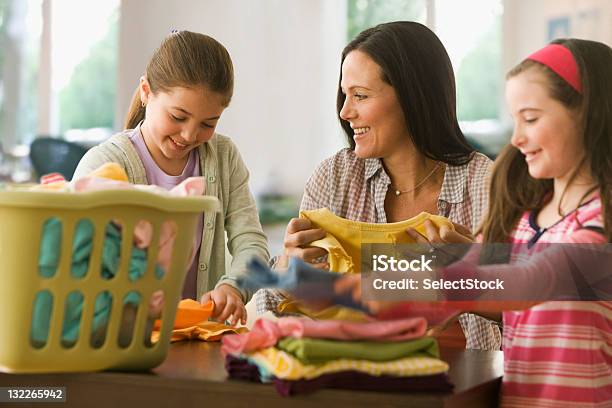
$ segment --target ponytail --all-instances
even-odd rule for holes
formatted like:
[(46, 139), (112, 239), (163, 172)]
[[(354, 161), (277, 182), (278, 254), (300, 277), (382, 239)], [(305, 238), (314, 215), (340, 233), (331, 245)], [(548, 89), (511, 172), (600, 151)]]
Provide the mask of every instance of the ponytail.
[(137, 88), (133, 95), (132, 99), (125, 121), (124, 125), (124, 129), (134, 129), (145, 117), (145, 109), (142, 105), (139, 88)]

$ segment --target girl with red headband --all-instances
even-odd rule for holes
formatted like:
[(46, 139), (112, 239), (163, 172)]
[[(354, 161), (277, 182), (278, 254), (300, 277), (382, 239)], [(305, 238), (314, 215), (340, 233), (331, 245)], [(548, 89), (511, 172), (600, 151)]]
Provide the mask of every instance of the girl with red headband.
[[(544, 249), (551, 243), (573, 243), (606, 244), (612, 240), (612, 70), (612, 49), (604, 44), (585, 40), (557, 40), (528, 57), (507, 74), (506, 97), (515, 126), (510, 143), (501, 153), (495, 162), (491, 180), (488, 214), (479, 231), (479, 241), (487, 243), (512, 243), (511, 255), (522, 246), (532, 247), (534, 253)], [(553, 301), (536, 304), (523, 302), (524, 311), (509, 310), (508, 304), (499, 303), (497, 308), (478, 312), (490, 318), (503, 318), (504, 374), (501, 401), (503, 407), (612, 407), (612, 301)], [(356, 275), (338, 280), (336, 288), (337, 293), (352, 292), (354, 298), (361, 297), (361, 280)], [(510, 255), (510, 270), (517, 272), (522, 266)], [(370, 308), (380, 309), (381, 303), (367, 302)]]
[[(491, 182), (489, 213), (481, 229), (483, 242), (509, 242), (513, 244), (556, 243), (610, 243), (612, 235), (612, 51), (606, 44), (585, 40), (570, 39), (556, 41), (529, 56), (507, 74), (506, 99), (515, 124), (511, 142), (502, 152), (495, 164)], [(612, 302), (545, 302), (524, 311), (503, 311), (505, 372), (502, 390), (502, 406), (557, 407), (612, 406)]]

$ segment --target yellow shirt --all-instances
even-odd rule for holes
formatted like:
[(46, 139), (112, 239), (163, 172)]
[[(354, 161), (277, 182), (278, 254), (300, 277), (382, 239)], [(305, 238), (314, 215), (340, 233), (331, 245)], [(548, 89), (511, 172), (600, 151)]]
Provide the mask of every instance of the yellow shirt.
[(360, 272), (361, 258), (361, 244), (408, 244), (416, 242), (405, 232), (409, 228), (413, 228), (426, 236), (424, 224), (427, 219), (439, 228), (444, 225), (453, 230), (454, 226), (447, 218), (423, 212), (412, 218), (401, 222), (377, 224), (350, 220), (339, 217), (326, 208), (300, 212), (300, 217), (309, 219), (315, 228), (321, 228), (327, 232), (326, 237), (320, 240), (314, 241), (309, 245), (325, 249), (328, 253), (328, 260), (331, 271), (346, 273)]

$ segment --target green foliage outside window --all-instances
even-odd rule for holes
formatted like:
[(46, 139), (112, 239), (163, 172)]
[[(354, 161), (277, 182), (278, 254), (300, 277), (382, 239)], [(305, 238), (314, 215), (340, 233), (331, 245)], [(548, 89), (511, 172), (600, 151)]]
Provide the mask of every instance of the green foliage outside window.
[[(6, 46), (5, 42), (7, 41), (7, 23), (6, 25), (7, 17), (7, 7), (6, 0), (0, 0), (0, 72), (3, 72), (4, 68), (4, 63), (5, 57), (4, 50)], [(0, 129), (3, 129), (4, 123), (3, 124), (4, 111), (2, 108), (2, 103), (4, 103), (4, 95), (0, 95)], [(0, 153), (2, 150), (2, 145), (0, 142)], [(3, 81), (0, 77), (0, 84), (1, 86)]]
[(500, 99), (502, 82), (501, 69), (501, 18), (499, 16), (488, 32), (484, 34), (471, 52), (465, 56), (456, 75), (457, 87), (457, 112), (459, 120), (470, 121), (485, 119), (497, 119), (499, 115)]
[[(36, 134), (38, 122), (38, 82), (40, 43), (40, 37), (29, 32), (16, 37), (14, 31), (14, 26), (24, 27), (23, 16), (14, 9), (34, 7), (31, 1), (26, 5), (17, 2), (24, 0), (0, 0), (0, 93), (0, 129), (1, 133), (0, 138), (2, 144), (9, 143), (3, 147), (9, 148), (14, 144), (29, 143)], [(7, 119), (7, 105), (20, 114), (11, 119), (13, 127), (7, 130), (11, 133), (7, 134), (5, 126), (11, 126), (11, 120)], [(7, 92), (9, 85), (13, 91)], [(9, 84), (9, 79), (15, 82)], [(12, 76), (6, 73), (12, 72)], [(12, 60), (7, 58), (18, 58)]]
[(69, 129), (80, 129), (98, 127), (113, 128), (115, 104), (117, 72), (118, 13), (114, 13), (109, 22), (109, 30), (104, 38), (92, 46), (89, 56), (76, 66), (68, 85), (60, 91), (59, 99), (60, 109), (60, 129), (62, 133)]

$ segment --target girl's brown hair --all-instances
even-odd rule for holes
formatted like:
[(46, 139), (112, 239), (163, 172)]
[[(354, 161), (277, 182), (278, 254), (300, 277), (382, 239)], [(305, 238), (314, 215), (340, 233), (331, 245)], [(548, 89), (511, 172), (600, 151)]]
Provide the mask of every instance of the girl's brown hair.
[[(568, 48), (575, 59), (579, 69), (582, 86), (582, 94), (578, 93), (566, 82), (546, 66), (531, 60), (524, 60), (507, 74), (507, 79), (515, 76), (529, 69), (537, 69), (544, 73), (548, 80), (549, 95), (567, 108), (575, 112), (583, 138), (585, 154), (578, 167), (585, 161), (590, 163), (590, 172), (600, 192), (604, 222), (604, 233), (608, 240), (612, 241), (612, 76), (609, 71), (612, 64), (612, 49), (606, 45), (595, 41), (572, 39), (562, 39), (552, 42)], [(523, 212), (541, 208), (543, 196), (553, 191), (553, 180), (533, 179), (529, 174), (526, 163), (520, 151), (511, 145), (507, 145), (502, 151), (495, 162), (490, 184), (488, 213), (480, 229), (484, 242), (507, 242)], [(578, 174), (576, 169), (570, 181)]]
[[(225, 47), (213, 38), (203, 34), (186, 31), (177, 31), (169, 35), (154, 53), (147, 66), (145, 76), (149, 84), (151, 92), (155, 94), (160, 91), (167, 92), (174, 87), (185, 87), (189, 88), (203, 86), (209, 90), (225, 96), (225, 105), (229, 105), (233, 92), (233, 83), (234, 77), (232, 61)], [(141, 104), (139, 88), (136, 88), (125, 122), (125, 129), (135, 128), (145, 117), (145, 107)]]

